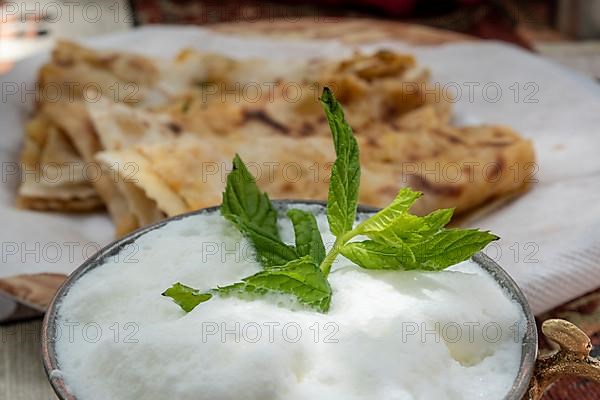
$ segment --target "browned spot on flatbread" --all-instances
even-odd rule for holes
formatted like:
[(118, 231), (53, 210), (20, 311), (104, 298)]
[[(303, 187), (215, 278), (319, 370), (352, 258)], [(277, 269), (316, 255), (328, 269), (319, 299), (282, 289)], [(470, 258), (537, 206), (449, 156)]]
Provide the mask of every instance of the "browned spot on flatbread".
[(497, 156), (496, 161), (486, 166), (484, 170), (486, 182), (496, 182), (500, 179), (506, 163), (502, 156)]
[(291, 182), (287, 181), (285, 181), (282, 185), (281, 187), (282, 191), (289, 192), (293, 192), (294, 188), (294, 186)]
[(380, 147), (379, 141), (374, 137), (370, 136), (368, 136), (366, 142), (368, 146), (376, 147)]
[(119, 58), (119, 54), (106, 54), (98, 57), (96, 61), (99, 66), (107, 67), (111, 65), (113, 63)]
[(496, 141), (490, 141), (478, 142), (479, 147), (480, 146), (499, 147), (504, 147), (509, 146), (515, 143), (514, 139), (513, 141), (500, 141), (494, 142)]
[(57, 58), (56, 58), (54, 62), (59, 66), (67, 68), (73, 66), (75, 63), (73, 59)]
[(463, 187), (447, 184), (442, 184), (430, 181), (426, 178), (422, 176), (418, 175), (411, 175), (410, 178), (411, 186), (415, 189), (434, 194), (442, 196), (453, 197), (457, 197), (461, 195), (463, 191)]
[(451, 143), (456, 144), (466, 144), (464, 140), (461, 138), (446, 132), (444, 130), (438, 129), (432, 129), (431, 131), (432, 133), (445, 139)]
[(180, 135), (182, 133), (183, 129), (180, 125), (172, 121), (170, 121), (166, 123), (166, 127), (172, 132), (176, 135)]
[(269, 126), (283, 134), (289, 134), (289, 128), (270, 117), (264, 110), (244, 110), (244, 118), (246, 121), (251, 120), (256, 120), (261, 122)]
[(314, 133), (315, 129), (314, 125), (311, 123), (306, 121), (304, 122), (303, 122), (298, 132), (299, 136), (308, 136)]

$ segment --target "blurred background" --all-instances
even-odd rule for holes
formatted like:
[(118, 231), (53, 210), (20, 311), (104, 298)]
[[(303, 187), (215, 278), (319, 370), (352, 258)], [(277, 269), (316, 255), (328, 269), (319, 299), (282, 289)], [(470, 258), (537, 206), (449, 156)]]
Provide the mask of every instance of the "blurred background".
[(307, 1), (293, 0), (268, 2), (258, 1), (122, 0), (28, 0), (6, 1), (0, 0), (0, 73), (9, 70), (16, 61), (41, 48), (49, 47), (55, 38), (63, 36), (77, 38), (130, 29), (136, 26), (150, 24), (192, 24), (199, 25), (241, 21), (250, 22), (262, 19), (313, 17), (368, 17), (416, 23), (473, 35), (482, 38), (506, 41), (550, 57), (595, 78), (600, 80), (600, 0), (394, 0), (337, 0)]

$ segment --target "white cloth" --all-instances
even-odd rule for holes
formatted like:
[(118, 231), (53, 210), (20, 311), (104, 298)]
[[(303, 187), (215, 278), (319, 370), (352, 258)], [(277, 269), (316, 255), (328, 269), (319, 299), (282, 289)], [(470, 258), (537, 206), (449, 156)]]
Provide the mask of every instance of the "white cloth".
[[(409, 47), (401, 43), (386, 42), (362, 47), (367, 51), (378, 47), (413, 51), (421, 65), (431, 68), (433, 80), (441, 83), (451, 93), (462, 92), (456, 103), (456, 124), (506, 123), (534, 141), (538, 162), (537, 182), (531, 191), (474, 224), (500, 235), (502, 240), (485, 251), (498, 261), (516, 280), (529, 298), (534, 312), (539, 313), (600, 286), (600, 89), (596, 83), (552, 62), (514, 47), (494, 42), (475, 42), (429, 47)], [(110, 243), (113, 229), (107, 217), (101, 214), (75, 216), (18, 210), (14, 201), (19, 175), (12, 172), (18, 162), (25, 121), (34, 97), (29, 94), (23, 103), (20, 93), (11, 95), (7, 85), (18, 85), (31, 90), (34, 86), (36, 71), (48, 56), (47, 52), (22, 61), (8, 74), (0, 77), (3, 98), (0, 104), (2, 183), (0, 191), (0, 210), (2, 254), (0, 277), (23, 273), (54, 272), (69, 273), (100, 246)], [(353, 49), (336, 41), (316, 42), (287, 41), (259, 38), (240, 38), (218, 35), (197, 27), (154, 26), (95, 38), (83, 43), (97, 47), (127, 50), (168, 59), (185, 46), (216, 51), (239, 57), (257, 56), (281, 58), (321, 56), (347, 57)]]

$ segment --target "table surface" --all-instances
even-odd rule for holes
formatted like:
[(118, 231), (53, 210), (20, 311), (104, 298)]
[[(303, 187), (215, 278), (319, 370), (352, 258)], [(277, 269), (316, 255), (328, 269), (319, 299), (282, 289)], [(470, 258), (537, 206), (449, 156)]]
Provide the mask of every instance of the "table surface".
[(40, 342), (41, 334), (41, 318), (30, 321), (0, 326), (0, 399), (21, 400), (58, 400), (45, 376), (41, 360)]

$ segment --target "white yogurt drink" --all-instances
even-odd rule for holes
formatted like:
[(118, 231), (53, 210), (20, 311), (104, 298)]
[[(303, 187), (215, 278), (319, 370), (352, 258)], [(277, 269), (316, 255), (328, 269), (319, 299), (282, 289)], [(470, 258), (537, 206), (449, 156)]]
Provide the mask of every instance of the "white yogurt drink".
[[(217, 211), (186, 217), (146, 233), (102, 265), (83, 275), (72, 287), (58, 307), (56, 349), (59, 371), (78, 400), (136, 399), (153, 400), (366, 400), (435, 400), (504, 399), (518, 374), (526, 319), (520, 306), (484, 271), (471, 260), (441, 272), (374, 271), (361, 269), (340, 255), (328, 278), (333, 291), (330, 312), (323, 314), (294, 305), (289, 298), (274, 296), (251, 300), (218, 296), (187, 313), (160, 293), (178, 281), (204, 291), (236, 282), (262, 269), (254, 257), (250, 243)], [(321, 206), (295, 206), (315, 212), (327, 248), (334, 242)], [(293, 227), (287, 218), (279, 218), (282, 240), (293, 244)]]

